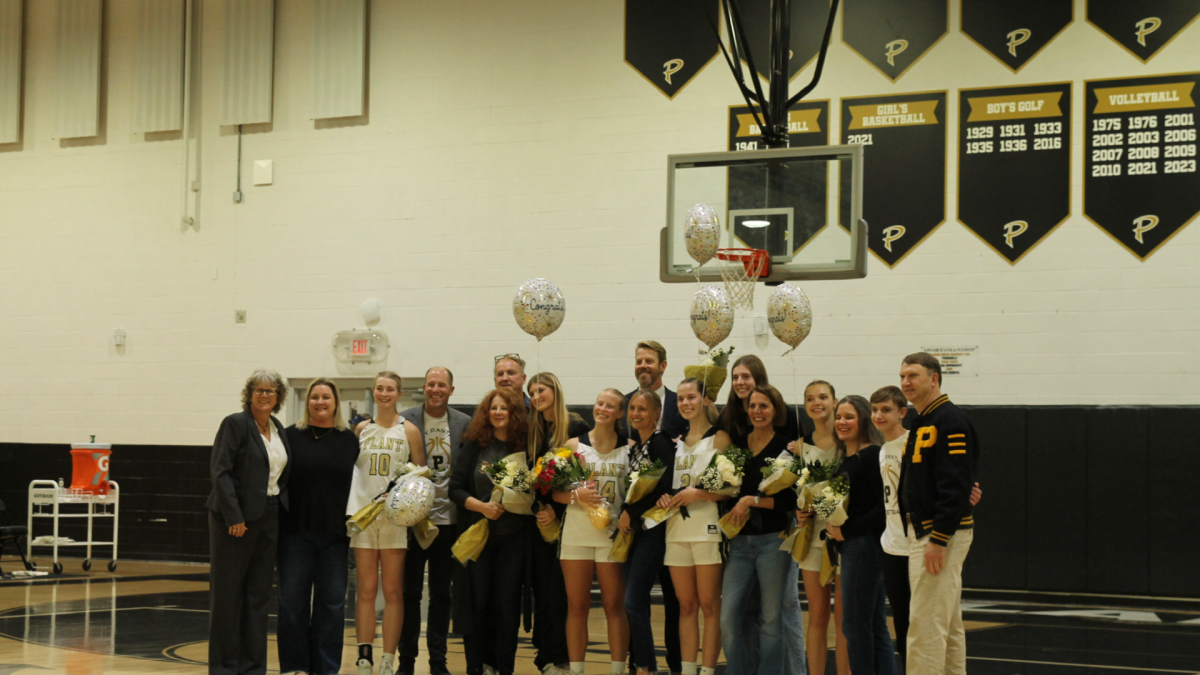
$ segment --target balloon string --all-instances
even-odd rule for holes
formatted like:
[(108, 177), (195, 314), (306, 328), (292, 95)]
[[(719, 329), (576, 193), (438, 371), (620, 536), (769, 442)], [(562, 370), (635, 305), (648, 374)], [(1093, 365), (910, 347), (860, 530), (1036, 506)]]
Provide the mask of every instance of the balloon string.
[(800, 417), (800, 402), (803, 397), (802, 393), (799, 391), (798, 386), (796, 370), (796, 365), (794, 359), (794, 355), (790, 359), (794, 398), (794, 407), (796, 416), (796, 420), (799, 432), (803, 437), (803, 426)]

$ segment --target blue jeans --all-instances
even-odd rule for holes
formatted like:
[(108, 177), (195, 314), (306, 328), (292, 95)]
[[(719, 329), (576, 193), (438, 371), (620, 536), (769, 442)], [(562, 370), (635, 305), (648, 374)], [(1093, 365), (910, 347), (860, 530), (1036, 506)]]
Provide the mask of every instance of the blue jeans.
[(299, 671), (321, 675), (336, 674), (341, 668), (347, 586), (349, 539), (343, 533), (329, 534), (306, 532), (289, 533), (280, 531), (278, 546), (278, 586), (277, 645), (281, 672)]
[(665, 552), (665, 525), (649, 530), (639, 530), (635, 535), (625, 568), (627, 578), (626, 583), (625, 606), (630, 628), (630, 657), (635, 668), (649, 668), (652, 673), (657, 670), (654, 641), (651, 624), (651, 605), (650, 596), (655, 580), (659, 582), (662, 592), (665, 615), (664, 628), (668, 668), (676, 673), (681, 670), (681, 661), (679, 641), (679, 605), (670, 576), (669, 570), (663, 563)]
[[(770, 675), (789, 675), (806, 672), (807, 668), (803, 659), (788, 658), (789, 644), (803, 645), (798, 588), (798, 568), (788, 552), (780, 551), (778, 532), (758, 535), (739, 535), (732, 540), (723, 578), (721, 624), (723, 646), (727, 662), (726, 671), (730, 673)], [(742, 629), (746, 608), (756, 587), (759, 592), (760, 629), (758, 635), (758, 664), (753, 663), (753, 649), (746, 646)]]
[(868, 534), (840, 543), (840, 555), (843, 610), (842, 628), (846, 638), (851, 671), (856, 675), (896, 675), (895, 655), (886, 622), (885, 592), (883, 582), (883, 553), (878, 534)]

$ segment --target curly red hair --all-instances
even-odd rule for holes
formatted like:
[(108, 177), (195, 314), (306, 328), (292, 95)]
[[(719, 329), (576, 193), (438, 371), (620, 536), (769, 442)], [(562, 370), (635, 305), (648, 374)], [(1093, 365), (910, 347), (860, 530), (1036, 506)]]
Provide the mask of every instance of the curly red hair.
[(507, 447), (524, 449), (529, 431), (528, 417), (523, 398), (517, 393), (507, 388), (499, 388), (488, 392), (481, 400), (464, 435), (462, 440), (475, 441), (481, 448), (491, 444), (494, 438), (494, 428), (490, 419), (490, 409), (494, 398), (499, 397), (503, 400), (509, 410), (509, 421), (507, 429), (507, 437), (504, 442)]

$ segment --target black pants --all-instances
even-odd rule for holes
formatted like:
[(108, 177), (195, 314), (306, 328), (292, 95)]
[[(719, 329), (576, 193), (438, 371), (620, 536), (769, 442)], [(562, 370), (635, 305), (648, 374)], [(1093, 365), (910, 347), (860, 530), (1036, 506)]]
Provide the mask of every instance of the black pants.
[(566, 643), (566, 625), (568, 609), (564, 579), (558, 553), (558, 542), (546, 542), (536, 531), (532, 536), (531, 548), (532, 552), (534, 608), (534, 626), (532, 641), (536, 651), (534, 665), (540, 670), (549, 664), (568, 664), (569, 658)]
[(269, 498), (261, 519), (245, 523), (248, 531), (240, 538), (228, 534), (229, 527), (219, 515), (209, 512), (210, 548), (210, 608), (209, 671), (210, 675), (263, 675), (267, 669), (267, 637), (268, 607), (273, 591), (278, 535), (278, 506), (275, 498)]
[(641, 530), (636, 533), (625, 568), (626, 576), (625, 606), (630, 626), (630, 656), (634, 672), (639, 668), (648, 668), (653, 672), (657, 670), (650, 614), (650, 594), (656, 579), (661, 587), (665, 614), (664, 633), (668, 667), (673, 672), (681, 672), (681, 659), (679, 641), (679, 605), (670, 576), (670, 569), (663, 564), (665, 552), (665, 525), (649, 530)]
[(529, 540), (529, 527), (503, 535), (491, 534), (479, 560), (469, 563), (472, 602), (473, 630), (465, 639), (468, 673), (481, 673), (484, 665), (490, 665), (502, 675), (511, 675), (514, 671), (521, 617), (521, 599)]
[(459, 565), (453, 558), (451, 550), (455, 539), (455, 525), (444, 525), (428, 549), (422, 549), (410, 531), (404, 571), (404, 622), (399, 645), (401, 670), (413, 671), (419, 650), (420, 612), (426, 570), (428, 566), (429, 603), (426, 624), (426, 644), (431, 672), (446, 671), (447, 638), (452, 611), (451, 584), (453, 565)]
[(907, 633), (909, 626), (909, 619), (911, 592), (908, 571), (908, 557), (892, 555), (885, 552), (883, 556), (883, 577), (886, 595), (892, 610), (894, 627), (896, 635), (895, 646), (899, 656), (899, 666), (897, 672), (903, 673), (907, 661), (906, 652)]

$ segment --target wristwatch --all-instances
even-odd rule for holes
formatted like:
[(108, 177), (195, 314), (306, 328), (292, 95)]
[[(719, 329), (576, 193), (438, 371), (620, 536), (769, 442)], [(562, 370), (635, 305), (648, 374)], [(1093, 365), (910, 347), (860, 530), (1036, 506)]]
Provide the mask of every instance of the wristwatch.
[(757, 508), (759, 506), (760, 498), (757, 494), (755, 497), (754, 495), (754, 504)]

